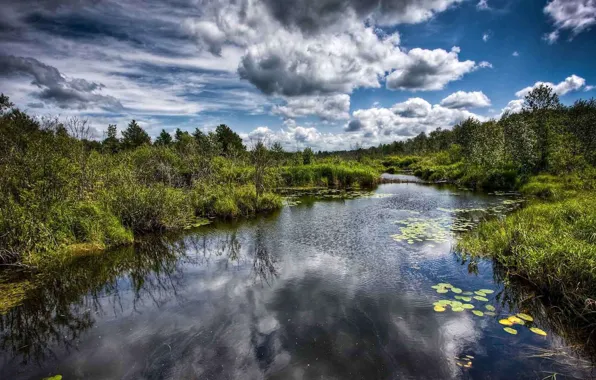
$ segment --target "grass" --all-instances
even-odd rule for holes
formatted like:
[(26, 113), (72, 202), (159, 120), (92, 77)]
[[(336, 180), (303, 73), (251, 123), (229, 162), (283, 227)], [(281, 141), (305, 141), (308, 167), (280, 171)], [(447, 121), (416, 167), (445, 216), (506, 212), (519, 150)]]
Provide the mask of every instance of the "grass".
[(596, 326), (596, 195), (593, 191), (594, 181), (584, 174), (557, 177), (542, 175), (531, 178), (520, 190), (531, 198), (529, 205), (504, 218), (491, 220), (481, 223), (478, 228), (464, 235), (458, 244), (458, 250), (468, 255), (475, 256), (492, 257), (504, 268), (508, 277), (521, 279), (529, 284), (552, 304), (557, 304), (564, 314), (574, 315), (590, 325)]
[(378, 183), (380, 179), (380, 171), (372, 166), (361, 164), (357, 162), (342, 161), (341, 163), (322, 163), (318, 164), (281, 167), (280, 173), (284, 187), (309, 186), (316, 186), (342, 188), (372, 187)]

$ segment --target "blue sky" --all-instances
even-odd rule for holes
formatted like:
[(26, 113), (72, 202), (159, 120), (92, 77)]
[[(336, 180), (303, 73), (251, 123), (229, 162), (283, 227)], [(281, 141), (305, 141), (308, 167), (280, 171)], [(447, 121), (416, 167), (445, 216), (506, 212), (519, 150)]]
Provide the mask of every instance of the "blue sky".
[(498, 118), (505, 111), (518, 112), (525, 92), (538, 82), (550, 83), (565, 103), (594, 96), (596, 81), (596, 1), (592, 0), (295, 0), (290, 3), (273, 0), (151, 0), (143, 1), (42, 0), (26, 2), (0, 0), (0, 89), (20, 107), (38, 115), (88, 118), (98, 139), (112, 123), (122, 130), (133, 117), (154, 137), (163, 129), (208, 130), (223, 122), (238, 132), (247, 142), (256, 137), (280, 142), (289, 150), (310, 146), (319, 151), (376, 145), (402, 139), (440, 127), (445, 129), (470, 116), (481, 119)]

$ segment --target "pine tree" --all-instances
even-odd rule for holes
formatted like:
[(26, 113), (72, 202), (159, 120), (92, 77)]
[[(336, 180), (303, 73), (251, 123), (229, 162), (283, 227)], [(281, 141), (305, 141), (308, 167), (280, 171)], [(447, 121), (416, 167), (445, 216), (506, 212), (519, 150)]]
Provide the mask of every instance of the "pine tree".
[(155, 145), (160, 146), (169, 146), (172, 142), (173, 140), (171, 135), (163, 129), (162, 129), (161, 133), (155, 141)]
[(123, 137), (122, 144), (125, 149), (134, 149), (140, 146), (145, 145), (151, 145), (151, 139), (147, 132), (142, 129), (134, 119), (129, 124), (126, 130), (122, 132)]

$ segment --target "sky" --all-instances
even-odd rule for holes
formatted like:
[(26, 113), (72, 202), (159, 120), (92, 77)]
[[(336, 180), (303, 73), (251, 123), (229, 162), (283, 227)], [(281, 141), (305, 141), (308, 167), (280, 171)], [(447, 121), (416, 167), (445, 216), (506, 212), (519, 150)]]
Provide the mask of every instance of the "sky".
[(0, 0), (0, 91), (29, 114), (89, 119), (95, 138), (102, 139), (109, 124), (116, 124), (121, 132), (133, 118), (154, 138), (163, 130), (208, 131), (224, 123), (241, 135), (248, 145), (257, 138), (280, 143), (287, 149), (341, 150), (402, 140), (439, 128), (448, 128), (469, 117), (486, 120), (520, 110), (524, 95), (540, 82), (551, 86), (565, 104), (596, 95), (596, 0), (138, 0)]

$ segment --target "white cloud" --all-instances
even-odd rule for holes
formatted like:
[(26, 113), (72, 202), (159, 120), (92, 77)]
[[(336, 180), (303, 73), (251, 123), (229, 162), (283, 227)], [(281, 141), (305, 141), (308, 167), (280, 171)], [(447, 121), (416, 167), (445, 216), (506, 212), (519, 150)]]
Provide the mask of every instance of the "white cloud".
[(585, 79), (580, 77), (576, 75), (571, 75), (561, 82), (557, 84), (554, 84), (550, 82), (536, 82), (533, 86), (529, 86), (519, 91), (515, 94), (519, 99), (525, 96), (534, 89), (541, 85), (545, 85), (552, 88), (554, 92), (560, 95), (564, 95), (570, 92), (579, 90), (583, 88), (586, 84)]
[(518, 113), (522, 111), (523, 107), (524, 100), (522, 99), (516, 99), (511, 101), (502, 109), (501, 114), (502, 115), (506, 113)]
[(293, 118), (312, 115), (315, 115), (324, 120), (340, 120), (349, 118), (350, 96), (346, 94), (340, 94), (336, 95), (324, 96), (304, 97), (288, 98), (286, 104), (273, 107), (272, 112), (275, 114), (281, 115), (287, 118)]
[(483, 61), (478, 64), (479, 69), (480, 68), (493, 68), (493, 66), (490, 62), (484, 61)]
[(545, 35), (544, 39), (550, 43), (554, 43), (559, 38), (560, 30), (569, 30), (571, 33), (570, 39), (580, 33), (588, 30), (596, 24), (596, 0), (552, 0), (544, 7), (544, 13), (549, 16), (555, 29), (554, 31)]
[(486, 42), (490, 39), (491, 35), (491, 33), (489, 32), (484, 32), (482, 38), (484, 42)]
[(519, 56), (519, 52), (518, 51), (514, 51), (512, 54), (512, 56), (517, 57)]
[(488, 4), (488, 0), (481, 0), (476, 4), (477, 9), (482, 10), (489, 10), (490, 8)]
[(459, 61), (458, 54), (461, 50), (457, 47), (454, 47), (448, 52), (442, 49), (429, 50), (417, 48), (410, 50), (407, 54), (407, 58), (403, 67), (398, 68), (387, 76), (386, 81), (387, 88), (392, 89), (410, 90), (414, 91), (419, 90), (423, 91), (443, 89), (447, 83), (460, 79), (463, 75), (472, 71), (478, 67), (474, 61), (469, 60), (463, 61)]
[(396, 104), (390, 108), (379, 108), (361, 109), (353, 112), (351, 121), (346, 126), (346, 132), (357, 132), (369, 140), (386, 141), (401, 140), (414, 136), (422, 132), (429, 132), (439, 127), (449, 129), (459, 122), (471, 117), (484, 121), (484, 117), (477, 115), (466, 110), (448, 108), (441, 105), (432, 105), (422, 98), (411, 98), (404, 102)]
[(443, 99), (440, 104), (445, 107), (459, 109), (472, 108), (487, 107), (491, 105), (491, 101), (483, 92), (479, 91), (471, 92), (458, 91)]

